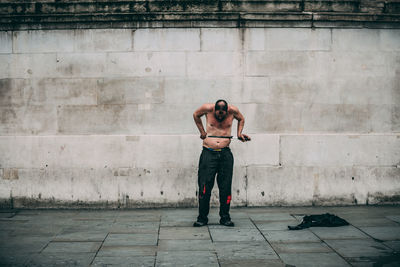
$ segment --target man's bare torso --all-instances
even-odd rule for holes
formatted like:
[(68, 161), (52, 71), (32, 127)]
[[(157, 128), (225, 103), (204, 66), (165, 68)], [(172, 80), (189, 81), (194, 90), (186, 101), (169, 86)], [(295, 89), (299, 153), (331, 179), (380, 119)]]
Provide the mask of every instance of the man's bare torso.
[(210, 104), (210, 111), (206, 115), (206, 127), (207, 137), (203, 141), (203, 146), (214, 149), (218, 149), (223, 148), (229, 146), (231, 140), (227, 138), (213, 138), (207, 136), (231, 136), (232, 123), (234, 118), (231, 107), (232, 106), (228, 105), (228, 110), (227, 115), (223, 121), (219, 121), (215, 118), (214, 111), (215, 113), (215, 108), (213, 104)]

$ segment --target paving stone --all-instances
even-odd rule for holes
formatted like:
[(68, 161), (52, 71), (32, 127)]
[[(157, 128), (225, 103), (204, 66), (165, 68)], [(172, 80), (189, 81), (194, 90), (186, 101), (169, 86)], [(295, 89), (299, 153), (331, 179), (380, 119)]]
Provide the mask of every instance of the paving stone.
[(95, 218), (72, 218), (72, 220), (76, 223), (77, 221), (81, 222), (85, 222), (85, 224), (97, 225), (105, 223), (110, 224), (114, 223), (115, 219), (113, 218), (106, 218), (108, 217), (102, 218), (104, 219), (97, 217), (93, 217)]
[(253, 220), (262, 221), (278, 221), (289, 220), (287, 221), (293, 220), (293, 216), (287, 213), (267, 213), (269, 212), (264, 213), (260, 212), (262, 213), (250, 214), (249, 213), (249, 217)]
[(192, 227), (195, 220), (192, 218), (183, 218), (179, 220), (162, 220), (161, 223), (161, 227)]
[(10, 218), (14, 216), (16, 214), (14, 213), (6, 213), (0, 212), (0, 218)]
[(400, 223), (400, 215), (390, 215), (385, 217), (387, 218), (398, 223)]
[(287, 230), (288, 228), (288, 226), (294, 226), (299, 224), (299, 222), (298, 221), (293, 219), (294, 220), (284, 221), (254, 221), (258, 229), (263, 230)]
[(113, 219), (119, 216), (120, 212), (121, 211), (113, 210), (79, 210), (77, 214), (75, 219), (91, 220), (91, 219), (95, 220), (96, 219)]
[(361, 219), (366, 220), (383, 218), (385, 216), (379, 215), (381, 214), (375, 213), (370, 214), (363, 212), (357, 211), (354, 213), (344, 213), (336, 214), (340, 217), (344, 219), (350, 223), (351, 221), (355, 220), (359, 220)]
[(50, 223), (56, 221), (57, 219), (58, 218), (51, 217), (51, 218), (45, 215), (35, 214), (24, 214), (18, 213), (20, 214), (17, 214), (11, 218), (8, 219), (11, 220), (26, 220), (31, 222), (31, 223), (35, 221), (40, 221), (44, 222), (43, 219), (44, 218), (50, 219), (46, 221), (46, 223)]
[(277, 253), (302, 253), (311, 252), (315, 253), (324, 252), (334, 252), (324, 243), (320, 242), (290, 243), (277, 243), (273, 242), (275, 243), (271, 243), (272, 246)]
[(156, 264), (155, 266), (202, 266), (206, 267), (209, 266), (213, 266), (217, 267), (219, 266), (217, 258), (215, 253), (206, 251), (190, 251), (192, 252), (184, 251), (161, 251), (157, 253)]
[(309, 230), (316, 234), (319, 238), (324, 240), (327, 239), (339, 239), (360, 238), (369, 238), (368, 236), (364, 234), (364, 233), (353, 226), (349, 225), (348, 226), (332, 227), (313, 227), (309, 228)]
[(153, 267), (155, 262), (155, 256), (124, 256), (123, 258), (119, 257), (101, 257), (97, 256), (94, 260), (91, 266), (134, 266), (149, 267)]
[(224, 241), (265, 241), (264, 237), (261, 234), (258, 230), (254, 229), (237, 229), (233, 228), (229, 229), (223, 229), (209, 228), (212, 238), (213, 242)]
[(26, 227), (26, 225), (28, 225), (29, 220), (11, 220), (8, 218), (3, 218), (1, 219), (0, 220), (0, 229), (14, 229), (20, 227)]
[(246, 259), (244, 260), (220, 260), (220, 266), (223, 267), (241, 267), (245, 266), (258, 267), (266, 267), (264, 266), (271, 267), (285, 267), (286, 265), (280, 260), (270, 260), (250, 259)]
[(316, 236), (311, 232), (309, 230), (305, 229), (306, 230), (297, 230), (273, 231), (262, 230), (262, 232), (269, 242), (318, 242), (320, 241), (317, 236)]
[(373, 226), (399, 226), (399, 224), (394, 221), (391, 220), (386, 218), (363, 218), (361, 219), (352, 219), (348, 221), (350, 224), (358, 227)]
[(172, 240), (165, 239), (167, 240), (159, 240), (159, 245), (158, 243), (159, 251), (213, 251), (214, 249), (214, 244), (209, 240), (176, 240), (170, 239)]
[(280, 256), (284, 263), (298, 267), (337, 267), (350, 266), (345, 260), (335, 253), (279, 253)]
[(158, 234), (158, 227), (157, 229), (149, 228), (133, 228), (125, 227), (127, 228), (122, 228), (116, 227), (118, 228), (112, 228), (109, 230), (109, 234)]
[[(0, 218), (0, 265), (27, 266), (52, 266), (56, 265), (75, 266), (88, 266), (93, 259), (93, 266), (115, 265), (120, 266), (160, 266), (164, 263), (170, 266), (217, 266), (217, 252), (220, 266), (284, 266), (288, 264), (299, 266), (347, 266), (342, 257), (354, 266), (399, 266), (398, 259), (400, 240), (397, 236), (400, 218), (397, 207), (386, 207), (359, 206), (355, 207), (305, 207), (231, 208), (231, 218), (237, 225), (233, 228), (219, 226), (218, 208), (211, 209), (208, 227), (197, 228), (191, 227), (197, 216), (198, 209), (167, 209), (104, 211), (20, 210), (11, 218)], [(327, 213), (335, 214), (347, 220), (356, 227), (319, 228), (315, 227), (298, 231), (287, 231), (287, 225), (297, 225), (302, 218), (302, 214)], [(271, 255), (256, 244), (260, 243), (270, 245), (265, 241), (263, 233), (274, 249), (283, 259), (294, 259), (284, 263), (277, 258), (265, 259)], [(377, 242), (364, 236), (360, 237), (357, 227), (377, 239), (387, 240), (384, 242)], [(101, 242), (108, 232), (107, 238), (94, 260), (95, 252), (100, 248)], [(161, 240), (157, 240), (159, 225)], [(299, 221), (289, 214), (296, 214)], [(155, 264), (156, 255), (160, 261)], [(254, 227), (255, 223), (262, 234)], [(326, 244), (317, 237), (325, 239)]]
[(67, 217), (69, 218), (82, 213), (84, 211), (76, 210), (61, 210), (63, 209), (55, 210), (44, 210), (46, 209), (38, 210), (33, 209), (31, 210), (27, 209), (25, 210), (20, 210), (18, 211), (18, 215), (34, 215), (47, 216), (56, 217), (60, 216)]
[(346, 258), (346, 261), (350, 263), (352, 265), (350, 266), (359, 267), (373, 267), (375, 263), (369, 259), (365, 259), (357, 260), (359, 259)]
[(100, 250), (98, 251), (97, 256), (102, 257), (115, 257), (146, 256), (155, 256), (157, 250), (157, 246), (149, 246), (138, 245), (134, 246), (102, 246)]
[(160, 224), (160, 222), (158, 221), (127, 221), (123, 220), (125, 221), (117, 221), (111, 226), (109, 231), (112, 232), (126, 232), (124, 233), (133, 232), (143, 232), (143, 230), (153, 230), (158, 232)]
[(130, 233), (126, 234), (109, 234), (106, 239), (104, 243), (104, 246), (125, 246), (144, 245), (157, 245), (157, 235), (156, 233), (152, 234), (148, 234), (136, 233), (133, 234)]
[(2, 252), (0, 248), (0, 266), (30, 266), (25, 264), (35, 255), (38, 253), (34, 253), (26, 251), (10, 250)]
[(326, 240), (325, 242), (333, 249), (342, 256), (347, 258), (360, 257), (368, 257), (385, 256), (393, 251), (382, 244), (371, 239), (350, 239), (348, 240)]
[(93, 259), (96, 253), (42, 253), (36, 255), (31, 258), (27, 264), (27, 266), (83, 266), (89, 266)]
[(64, 254), (73, 253), (82, 253), (95, 252), (100, 248), (101, 242), (50, 242), (48, 246), (44, 249), (42, 253), (66, 253)]
[(108, 231), (112, 226), (113, 222), (109, 221), (102, 222), (97, 220), (95, 221), (75, 221), (71, 223), (68, 227), (65, 227), (65, 230), (78, 231)]
[[(198, 213), (198, 209), (164, 209), (161, 211), (162, 217), (163, 218), (168, 217), (172, 218), (189, 217), (197, 217)], [(213, 213), (217, 212), (216, 211), (215, 209), (210, 209), (210, 214)]]
[(51, 241), (51, 237), (44, 236), (40, 236), (20, 235), (12, 235), (7, 238), (7, 240), (2, 240), (0, 243), (0, 247), (4, 247), (24, 244), (25, 245), (36, 245), (41, 246), (45, 245)]
[(160, 220), (160, 215), (154, 214), (137, 214), (133, 213), (131, 214), (123, 214), (119, 215), (116, 219), (116, 222), (124, 221), (137, 222), (151, 222), (149, 221), (155, 222), (159, 222)]
[(2, 242), (0, 242), (0, 248), (2, 244), (6, 241), (13, 236), (14, 230), (10, 231), (5, 231), (2, 229), (0, 229), (0, 240), (4, 241)]
[[(162, 217), (161, 222), (161, 226), (167, 226), (175, 224), (182, 224), (182, 222), (189, 223), (191, 224), (189, 224), (191, 227), (196, 220), (197, 218), (197, 216), (185, 216), (183, 217), (177, 217), (179, 218), (171, 217)], [(209, 216), (209, 223), (213, 222), (212, 221), (212, 220)]]
[(38, 226), (30, 224), (28, 225), (31, 227), (19, 228), (15, 228), (14, 233), (17, 236), (25, 237), (29, 236), (34, 237), (45, 237), (52, 238), (62, 231), (62, 226), (55, 225), (51, 225), (43, 224), (42, 226)]
[[(218, 215), (209, 215), (208, 218), (208, 224), (211, 225), (209, 224), (213, 225), (214, 223), (214, 225), (219, 224), (220, 218), (220, 216)], [(197, 217), (196, 215), (195, 220)]]
[(387, 241), (383, 242), (383, 244), (391, 248), (396, 251), (400, 252), (400, 240), (397, 240), (393, 241)]
[(62, 219), (62, 218), (55, 220), (47, 220), (47, 218), (38, 218), (37, 220), (31, 221), (29, 223), (32, 228), (42, 229), (44, 230), (47, 228), (58, 228), (63, 227), (61, 228), (72, 226), (75, 224), (76, 226), (76, 222), (71, 221), (73, 220)]
[[(161, 220), (162, 221), (175, 221), (188, 220), (192, 220), (192, 221), (196, 220), (197, 216), (197, 213), (191, 213), (183, 214), (185, 213), (179, 214), (177, 214), (176, 212), (172, 214), (166, 214), (162, 215)], [(215, 217), (217, 216), (209, 215), (209, 219), (211, 217)]]
[(346, 259), (352, 266), (361, 267), (374, 267), (379, 266), (392, 267), (396, 267), (400, 266), (400, 255), (397, 253), (392, 253), (387, 255), (378, 257), (372, 257), (368, 256), (353, 258), (346, 258)]
[(14, 209), (10, 209), (4, 208), (5, 209), (0, 209), (0, 213), (15, 213), (18, 211)]
[(9, 253), (13, 251), (23, 251), (27, 253), (38, 253), (44, 249), (45, 245), (29, 245), (25, 244), (21, 243), (23, 244), (9, 245), (4, 247), (0, 247), (0, 254), (5, 254)]
[(360, 229), (366, 233), (374, 238), (381, 240), (399, 240), (400, 238), (400, 226), (388, 227), (381, 227), (377, 226), (375, 227), (361, 227)]
[(232, 220), (245, 219), (249, 218), (249, 216), (247, 212), (243, 211), (240, 209), (236, 210), (234, 209), (232, 210), (231, 208), (230, 215), (232, 219)]
[(5, 240), (1, 240), (0, 243), (0, 254), (5, 254), (10, 252), (11, 251), (23, 251), (27, 253), (30, 253), (39, 252), (49, 243), (51, 239), (47, 237), (43, 237), (17, 236), (12, 236), (14, 237), (10, 237)]
[(159, 239), (187, 239), (209, 239), (210, 237), (207, 227), (196, 228), (194, 227), (161, 227), (160, 230)]
[(232, 260), (236, 259), (240, 260), (247, 259), (279, 259), (278, 255), (275, 252), (269, 244), (265, 241), (253, 241), (251, 242), (214, 242), (215, 248), (219, 259)]
[(102, 232), (94, 231), (96, 232), (86, 231), (73, 232), (67, 231), (63, 231), (54, 238), (53, 241), (63, 241), (67, 242), (76, 241), (97, 241), (102, 242), (105, 238), (107, 236), (107, 232)]
[(159, 224), (160, 222), (160, 216), (151, 216), (145, 215), (147, 216), (137, 217), (136, 218), (122, 217), (116, 218), (114, 224), (121, 224), (134, 223), (138, 225), (140, 225), (140, 223), (145, 224), (149, 223), (150, 222), (154, 224)]
[[(255, 225), (253, 223), (250, 219), (240, 219), (234, 220), (232, 219), (235, 225), (234, 227), (237, 228), (244, 229), (242, 228), (249, 229), (256, 229)], [(208, 227), (211, 228), (222, 229), (226, 229), (226, 226), (221, 225), (218, 223), (214, 224), (210, 224), (209, 222)]]

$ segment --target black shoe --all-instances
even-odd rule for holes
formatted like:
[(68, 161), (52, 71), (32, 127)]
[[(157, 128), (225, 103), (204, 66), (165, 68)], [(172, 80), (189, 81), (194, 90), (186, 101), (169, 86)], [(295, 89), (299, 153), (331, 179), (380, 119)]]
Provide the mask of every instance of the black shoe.
[(230, 220), (220, 220), (220, 224), (226, 226), (230, 227), (234, 227), (234, 223)]
[(207, 222), (196, 221), (193, 225), (193, 227), (201, 227), (207, 225)]

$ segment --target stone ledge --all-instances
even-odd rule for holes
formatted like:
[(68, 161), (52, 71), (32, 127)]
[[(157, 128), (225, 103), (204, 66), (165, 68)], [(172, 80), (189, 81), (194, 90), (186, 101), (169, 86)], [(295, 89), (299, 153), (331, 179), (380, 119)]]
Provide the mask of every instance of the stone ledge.
[(372, 13), (376, 14), (381, 13), (395, 13), (399, 12), (400, 2), (395, 0), (382, 1), (338, 0), (275, 0), (271, 1), (263, 0), (221, 0), (217, 1), (209, 0), (144, 0), (128, 1), (124, 0), (110, 1), (42, 1), (13, 1), (3, 0), (0, 4), (0, 14), (8, 14), (59, 13), (81, 13), (104, 12), (155, 12), (159, 11), (166, 12), (180, 12), (184, 11), (199, 12), (216, 11), (220, 12), (233, 11), (250, 11), (273, 12), (291, 11), (298, 12), (304, 11), (317, 12), (353, 12)]
[(96, 28), (149, 28), (172, 27), (244, 27), (331, 27), (400, 28), (400, 15), (384, 14), (379, 15), (371, 14), (347, 13), (318, 13), (304, 12), (298, 13), (294, 12), (264, 13), (234, 13), (230, 12), (218, 13), (189, 13), (185, 12), (175, 13), (131, 13), (109, 14), (105, 13), (99, 14), (81, 14), (69, 15), (63, 14), (51, 15), (23, 15), (17, 16), (7, 15), (0, 17), (0, 30), (59, 29)]
[(341, 1), (323, 0), (275, 0), (271, 1), (257, 0), (232, 1), (228, 0), (213, 1), (209, 0), (176, 0), (162, 1), (158, 0), (114, 1), (57, 1), (53, 0), (32, 2), (28, 1), (14, 1), (2, 0), (0, 4), (0, 30), (56, 29), (95, 28), (147, 28), (170, 27), (354, 27), (383, 28), (400, 28), (400, 1), (396, 0), (381, 1), (339, 0)]

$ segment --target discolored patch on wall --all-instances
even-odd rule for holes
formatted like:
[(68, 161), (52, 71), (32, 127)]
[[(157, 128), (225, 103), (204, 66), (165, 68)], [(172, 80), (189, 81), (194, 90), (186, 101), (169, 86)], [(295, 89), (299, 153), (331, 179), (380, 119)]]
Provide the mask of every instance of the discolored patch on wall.
[(11, 89), (12, 91), (11, 84), (11, 79), (0, 79), (0, 103), (5, 103), (9, 102), (11, 97), (10, 95)]
[(396, 204), (400, 203), (400, 192), (396, 192), (392, 194), (388, 194), (386, 191), (385, 193), (379, 192), (375, 192), (377, 193), (369, 193), (368, 196), (368, 203), (371, 204), (384, 204), (391, 203), (389, 204), (398, 203)]
[(328, 197), (314, 196), (312, 200), (312, 206), (329, 206), (342, 205), (357, 204), (353, 196), (338, 196)]
[(132, 169), (130, 168), (119, 168), (118, 171), (118, 176), (128, 176), (132, 175)]
[(126, 141), (135, 142), (141, 141), (140, 140), (140, 136), (126, 136)]
[(5, 168), (1, 170), (3, 171), (1, 172), (0, 173), (2, 174), (2, 178), (5, 180), (19, 180), (18, 169), (10, 168)]
[(400, 106), (393, 106), (392, 109), (391, 119), (391, 123), (392, 129), (390, 129), (394, 132), (400, 131)]
[(9, 107), (1, 109), (2, 112), (0, 114), (0, 122), (3, 124), (10, 124), (15, 122), (17, 118), (17, 115), (15, 109), (11, 107)]

